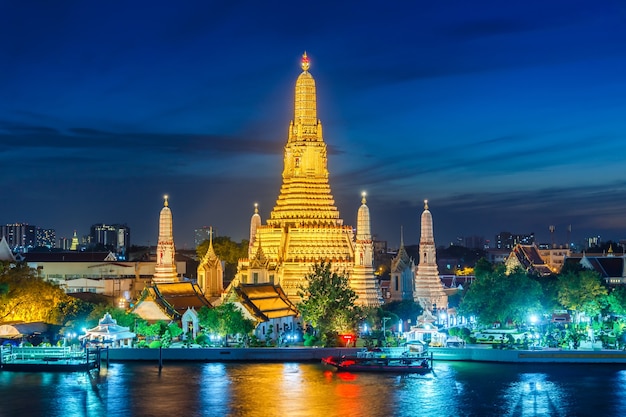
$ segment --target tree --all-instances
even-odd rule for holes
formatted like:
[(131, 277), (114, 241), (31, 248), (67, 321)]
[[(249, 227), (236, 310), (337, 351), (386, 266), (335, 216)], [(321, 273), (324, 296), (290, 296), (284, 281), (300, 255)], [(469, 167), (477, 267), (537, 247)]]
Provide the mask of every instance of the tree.
[(397, 316), (399, 320), (396, 320), (396, 324), (400, 319), (405, 323), (409, 322), (415, 324), (417, 323), (417, 317), (422, 314), (423, 310), (419, 304), (412, 300), (402, 300), (383, 304), (382, 309), (387, 312), (391, 313)]
[(347, 333), (356, 333), (358, 323), (362, 317), (362, 310), (354, 304), (357, 298), (356, 293), (350, 288), (348, 279), (345, 274), (332, 270), (330, 261), (313, 264), (310, 274), (305, 276), (305, 284), (299, 285), (298, 294), (302, 301), (297, 305), (304, 321), (308, 323), (318, 331), (324, 344), (328, 346), (334, 344), (338, 334)]
[(622, 286), (618, 286), (620, 287), (613, 288), (608, 295), (607, 300), (611, 313), (618, 316), (626, 316), (626, 287)]
[(63, 302), (68, 303), (72, 300), (61, 288), (36, 276), (33, 270), (25, 263), (17, 263), (13, 268), (7, 263), (3, 263), (0, 272), (0, 284), (4, 288), (0, 294), (0, 321), (46, 322), (52, 324), (63, 324), (66, 320), (57, 307)]
[(199, 325), (208, 333), (219, 335), (226, 341), (227, 336), (236, 335), (248, 335), (255, 328), (255, 322), (246, 318), (240, 309), (232, 303), (226, 302), (214, 308), (203, 307), (198, 312)]
[(577, 324), (580, 320), (580, 314), (585, 313), (590, 316), (594, 316), (599, 314), (603, 307), (607, 305), (607, 290), (603, 285), (601, 277), (597, 272), (587, 269), (580, 271), (569, 271), (559, 276), (558, 300), (565, 308), (574, 312)]
[(516, 269), (507, 274), (505, 265), (498, 265), (490, 272), (481, 264), (480, 272), (468, 290), (460, 304), (459, 310), (464, 315), (474, 315), (481, 324), (490, 325), (498, 321), (503, 325), (509, 322), (520, 324), (526, 322), (530, 313), (541, 311), (541, 306), (538, 300), (541, 295), (541, 286), (529, 277), (523, 270)]

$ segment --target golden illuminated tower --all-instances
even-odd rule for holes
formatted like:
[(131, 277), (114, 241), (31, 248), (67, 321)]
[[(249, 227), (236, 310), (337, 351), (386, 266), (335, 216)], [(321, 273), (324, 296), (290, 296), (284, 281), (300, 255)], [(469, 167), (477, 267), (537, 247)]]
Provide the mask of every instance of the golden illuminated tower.
[(157, 248), (157, 256), (154, 276), (153, 281), (157, 283), (174, 282), (178, 281), (178, 277), (175, 260), (175, 247), (173, 237), (173, 225), (171, 209), (169, 207), (167, 194), (164, 198), (164, 206), (160, 212), (159, 227), (159, 234)]
[[(350, 277), (354, 269), (355, 251), (354, 233), (351, 227), (344, 226), (330, 189), (327, 166), (327, 148), (323, 139), (321, 122), (317, 119), (315, 82), (309, 71), (310, 62), (305, 52), (301, 62), (302, 72), (296, 81), (294, 107), (294, 118), (290, 123), (287, 143), (284, 149), (284, 166), (282, 174), (282, 185), (275, 205), (265, 225), (261, 224), (260, 217), (252, 219), (249, 258), (239, 262), (239, 271), (233, 283), (251, 283), (270, 282), (280, 285), (292, 302), (299, 302), (298, 287), (305, 282), (304, 278), (310, 271), (313, 264), (322, 261), (330, 261), (333, 268)], [(369, 303), (368, 295), (357, 303)]]
[(216, 254), (213, 247), (213, 231), (211, 226), (209, 233), (209, 247), (205, 255), (201, 261), (197, 269), (198, 285), (202, 290), (206, 298), (210, 299), (219, 298), (222, 294), (224, 289), (223, 284), (223, 271), (222, 262)]
[(434, 240), (433, 225), (432, 215), (428, 207), (428, 201), (425, 200), (424, 210), (421, 216), (421, 234), (419, 246), (419, 262), (415, 276), (415, 283), (414, 300), (419, 303), (424, 310), (424, 313), (427, 317), (435, 305), (437, 309), (447, 309), (447, 296), (444, 291), (439, 275), (436, 258), (436, 248)]

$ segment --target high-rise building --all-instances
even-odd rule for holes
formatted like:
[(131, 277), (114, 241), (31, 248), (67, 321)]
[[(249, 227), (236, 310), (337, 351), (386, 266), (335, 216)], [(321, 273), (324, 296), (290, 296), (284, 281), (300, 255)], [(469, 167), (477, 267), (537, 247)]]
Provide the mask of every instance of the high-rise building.
[(514, 246), (518, 244), (527, 245), (531, 245), (535, 243), (535, 237), (534, 232), (529, 234), (524, 235), (520, 234), (513, 234), (510, 232), (504, 231), (496, 235), (495, 240), (496, 249), (513, 249)]
[(284, 166), (282, 174), (282, 184), (276, 203), (265, 225), (261, 224), (260, 216), (253, 216), (251, 227), (249, 259), (240, 260), (237, 274), (231, 285), (260, 283), (267, 282), (279, 284), (292, 302), (299, 301), (299, 287), (306, 283), (305, 277), (315, 263), (329, 261), (332, 268), (348, 275), (351, 287), (358, 295), (357, 304), (378, 306), (381, 301), (372, 265), (373, 246), (370, 231), (369, 210), (360, 209), (356, 238), (352, 227), (344, 226), (330, 189), (327, 165), (327, 147), (322, 134), (322, 123), (317, 119), (315, 82), (309, 71), (309, 60), (305, 53), (302, 58), (302, 72), (296, 81), (294, 107), (294, 118), (289, 126), (287, 143), (284, 148)]
[(108, 225), (103, 223), (91, 225), (90, 240), (90, 244), (99, 246), (100, 245), (109, 250), (115, 253), (119, 260), (123, 260), (127, 259), (128, 251), (130, 247), (130, 228), (125, 224), (114, 224)]
[(0, 226), (0, 239), (5, 236), (8, 246), (15, 252), (26, 252), (36, 246), (36, 226), (25, 223), (15, 223), (13, 224), (8, 224)]
[(36, 245), (38, 246), (50, 248), (56, 248), (56, 234), (55, 229), (50, 229), (36, 228)]

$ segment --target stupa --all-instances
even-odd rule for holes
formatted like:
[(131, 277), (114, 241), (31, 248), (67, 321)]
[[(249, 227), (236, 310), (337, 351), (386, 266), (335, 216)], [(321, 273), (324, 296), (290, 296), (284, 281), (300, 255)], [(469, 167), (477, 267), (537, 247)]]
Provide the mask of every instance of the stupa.
[[(296, 81), (294, 107), (294, 117), (289, 126), (287, 143), (284, 148), (284, 166), (282, 174), (282, 185), (275, 205), (266, 224), (262, 224), (257, 206), (251, 220), (249, 257), (239, 262), (238, 269), (233, 285), (268, 282), (279, 284), (292, 302), (299, 302), (298, 291), (314, 263), (329, 261), (333, 268), (350, 277), (352, 287), (359, 297), (357, 303), (364, 305), (380, 305), (380, 300), (371, 262), (372, 252), (369, 231), (369, 210), (367, 214), (367, 231), (357, 231), (357, 245), (352, 227), (343, 225), (331, 191), (327, 166), (327, 147), (322, 134), (322, 123), (317, 119), (315, 82), (309, 71), (310, 61), (305, 52), (301, 61), (302, 72)], [(355, 275), (355, 259), (358, 255), (359, 267)]]
[(159, 225), (159, 232), (156, 255), (157, 255), (153, 282), (157, 283), (178, 282), (178, 277), (175, 259), (175, 248), (173, 236), (173, 222), (171, 209), (169, 207), (167, 194), (164, 198), (164, 206), (160, 212)]
[(427, 199), (424, 202), (424, 210), (421, 216), (421, 234), (419, 246), (419, 263), (415, 275), (415, 281), (414, 300), (420, 304), (423, 309), (423, 314), (418, 320), (425, 322), (431, 322), (437, 320), (433, 314), (435, 309), (447, 309), (447, 304), (448, 298), (444, 291), (439, 275), (436, 258), (436, 248), (434, 239), (432, 214), (429, 210)]

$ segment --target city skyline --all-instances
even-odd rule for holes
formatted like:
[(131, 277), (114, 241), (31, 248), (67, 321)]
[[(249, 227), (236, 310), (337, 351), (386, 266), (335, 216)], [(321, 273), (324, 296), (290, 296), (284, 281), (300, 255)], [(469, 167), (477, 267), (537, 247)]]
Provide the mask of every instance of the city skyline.
[(603, 240), (626, 238), (626, 167), (619, 155), (626, 128), (626, 50), (626, 6), (614, 0), (598, 6), (590, 1), (562, 1), (545, 4), (536, 0), (517, 5), (495, 2), (433, 4), (421, 1), (384, 5), (320, 2), (304, 14), (286, 3), (233, 5), (190, 2), (174, 7), (152, 2), (112, 2), (98, 6), (75, 3), (4, 6), (0, 21), (0, 92), (0, 163), (5, 197), (0, 203), (0, 223), (27, 223), (56, 230), (57, 238), (84, 235), (95, 222), (129, 224), (132, 245), (156, 244), (163, 195), (169, 195), (177, 248), (193, 248), (194, 229), (212, 225), (218, 235), (247, 240), (255, 202), (265, 222), (274, 206), (281, 182), (282, 152), (293, 110), (293, 92), (301, 53), (307, 50), (318, 89), (318, 113), (329, 150), (330, 186), (345, 224), (355, 226), (362, 191), (367, 191), (373, 234), (393, 247), (399, 244), (401, 227), (406, 245), (419, 242), (419, 220), (426, 198), (432, 211), (436, 245), (447, 245), (460, 236), (479, 235), (491, 240), (501, 231), (523, 234), (534, 232), (539, 242), (550, 242), (549, 225), (555, 225), (555, 242), (564, 244), (570, 224), (572, 242), (600, 234)]

